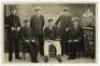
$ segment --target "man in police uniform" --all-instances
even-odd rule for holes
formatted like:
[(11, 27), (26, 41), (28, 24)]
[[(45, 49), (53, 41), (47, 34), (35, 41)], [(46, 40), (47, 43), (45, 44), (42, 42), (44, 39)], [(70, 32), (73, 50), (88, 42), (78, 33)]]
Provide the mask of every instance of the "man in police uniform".
[(8, 30), (10, 31), (9, 36), (10, 34), (9, 39), (9, 43), (10, 41), (9, 46), (9, 61), (12, 61), (13, 56), (13, 52), (15, 48), (15, 58), (17, 59), (21, 59), (19, 55), (19, 38), (18, 34), (20, 29), (20, 20), (18, 16), (16, 14), (16, 9), (12, 8), (11, 9), (11, 13), (7, 18), (9, 26), (10, 29)]
[[(68, 40), (68, 36), (67, 32), (72, 23), (71, 22), (71, 15), (69, 11), (69, 8), (67, 7), (63, 9), (63, 15), (59, 16), (59, 17), (56, 23), (55, 23), (58, 29), (61, 41), (62, 50), (62, 54), (64, 54), (65, 50), (67, 47), (67, 43), (64, 42)], [(66, 47), (65, 45), (66, 43)], [(67, 52), (67, 51), (66, 50), (66, 52)]]
[(43, 55), (43, 46), (44, 42), (43, 37), (43, 31), (44, 21), (44, 17), (45, 16), (41, 15), (40, 10), (41, 12), (41, 8), (40, 7), (36, 7), (35, 12), (35, 14), (36, 15), (32, 16), (30, 21), (32, 29), (35, 30), (36, 38), (37, 42), (38, 40), (40, 54)]

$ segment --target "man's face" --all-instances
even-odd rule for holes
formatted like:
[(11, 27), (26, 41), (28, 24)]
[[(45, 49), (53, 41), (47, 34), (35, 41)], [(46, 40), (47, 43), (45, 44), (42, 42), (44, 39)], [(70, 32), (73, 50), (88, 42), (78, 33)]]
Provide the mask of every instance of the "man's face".
[(73, 24), (74, 26), (78, 26), (79, 25), (78, 21), (74, 21)]
[(16, 15), (16, 10), (12, 10), (11, 12), (15, 15)]
[(40, 12), (42, 11), (38, 10), (34, 12), (37, 14), (35, 15), (40, 15), (42, 13)]
[(53, 26), (53, 21), (50, 21), (49, 24), (49, 26)]
[(64, 14), (64, 15), (68, 15), (69, 13), (69, 11), (65, 11)]

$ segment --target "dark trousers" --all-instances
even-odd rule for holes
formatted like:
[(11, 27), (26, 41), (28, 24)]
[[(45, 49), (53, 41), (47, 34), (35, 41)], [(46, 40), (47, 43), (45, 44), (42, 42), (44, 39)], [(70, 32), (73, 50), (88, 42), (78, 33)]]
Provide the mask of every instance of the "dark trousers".
[(9, 61), (12, 61), (13, 55), (14, 50), (15, 52), (15, 58), (19, 58), (19, 40), (17, 39), (9, 39), (9, 43), (10, 41), (9, 46)]
[(62, 50), (61, 49), (62, 53), (60, 54), (64, 55), (65, 51), (65, 45), (64, 40), (61, 40), (60, 42)]
[(29, 42), (25, 42), (23, 43), (24, 47), (25, 48), (29, 51), (31, 58), (31, 62), (36, 62), (37, 61), (38, 53), (38, 45), (37, 47), (36, 43)]
[(43, 35), (41, 34), (42, 35), (37, 35), (36, 38), (37, 42), (38, 41), (37, 45), (38, 44), (40, 55), (44, 55), (44, 47), (43, 49), (44, 44)]
[(69, 52), (69, 56), (72, 57), (76, 57), (76, 52), (78, 51), (79, 47), (79, 43), (77, 42), (71, 42), (69, 43), (68, 44)]
[(59, 33), (61, 34), (59, 35), (61, 39), (60, 44), (61, 42), (62, 51), (62, 55), (66, 54), (64, 53), (68, 54), (67, 51), (68, 53), (67, 48), (67, 43), (68, 45), (67, 41), (68, 39), (68, 35), (67, 31), (66, 33), (64, 29), (60, 29)]

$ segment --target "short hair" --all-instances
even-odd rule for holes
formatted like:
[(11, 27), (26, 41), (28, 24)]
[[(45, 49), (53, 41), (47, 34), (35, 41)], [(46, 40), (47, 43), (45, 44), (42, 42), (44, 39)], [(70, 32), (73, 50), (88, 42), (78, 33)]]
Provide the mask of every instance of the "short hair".
[(65, 12), (69, 11), (69, 8), (67, 7), (62, 10)]
[(10, 11), (12, 11), (16, 10), (16, 6), (10, 6)]
[(48, 23), (52, 22), (54, 20), (52, 19), (48, 19)]
[(36, 11), (38, 11), (42, 9), (40, 7), (36, 7), (35, 10)]

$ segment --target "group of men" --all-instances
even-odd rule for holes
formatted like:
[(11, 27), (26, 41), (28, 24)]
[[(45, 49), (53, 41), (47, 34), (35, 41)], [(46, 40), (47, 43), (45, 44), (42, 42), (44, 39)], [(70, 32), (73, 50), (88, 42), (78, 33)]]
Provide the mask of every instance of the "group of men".
[(21, 40), (21, 42), (29, 52), (31, 57), (31, 62), (38, 62), (38, 52), (40, 52), (40, 55), (44, 55), (44, 61), (47, 62), (48, 62), (49, 58), (49, 49), (50, 45), (53, 45), (56, 49), (56, 56), (58, 61), (61, 62), (62, 62), (61, 56), (65, 53), (69, 55), (68, 59), (75, 59), (76, 57), (77, 52), (83, 50), (84, 50), (84, 43), (82, 43), (83, 41), (83, 30), (81, 26), (79, 24), (80, 20), (79, 22), (79, 17), (75, 16), (76, 17), (73, 17), (70, 15), (69, 8), (64, 8), (63, 12), (65, 13), (59, 17), (55, 23), (54, 25), (54, 21), (53, 18), (48, 19), (47, 21), (49, 25), (45, 28), (43, 30), (44, 24), (44, 16), (40, 14), (41, 9), (40, 8), (36, 8), (35, 11), (35, 15), (30, 18), (25, 20), (24, 22), (24, 26), (22, 27), (21, 28), (20, 22), (20, 18), (16, 15), (16, 11), (15, 9), (11, 9), (11, 14), (7, 17), (5, 21), (6, 21), (9, 26), (8, 31), (9, 48), (9, 61), (12, 61), (14, 48), (15, 48), (15, 58), (17, 59), (21, 59), (20, 55), (19, 54), (19, 40)]

